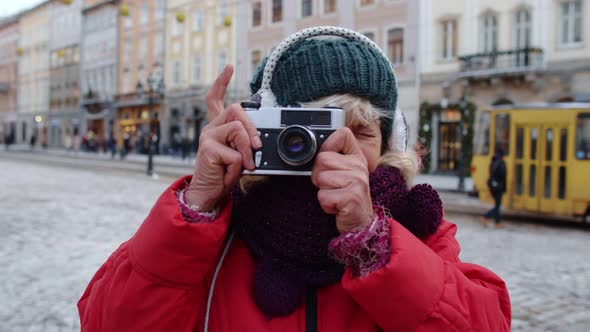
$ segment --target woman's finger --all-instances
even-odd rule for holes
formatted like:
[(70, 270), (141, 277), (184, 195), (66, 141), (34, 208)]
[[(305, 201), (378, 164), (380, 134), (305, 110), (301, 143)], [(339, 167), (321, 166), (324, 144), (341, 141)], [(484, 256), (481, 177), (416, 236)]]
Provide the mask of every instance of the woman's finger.
[(364, 156), (352, 131), (348, 127), (344, 127), (337, 130), (329, 136), (323, 144), (320, 151), (331, 151), (341, 153), (347, 155), (357, 155)]
[(363, 173), (345, 170), (328, 170), (322, 172), (317, 175), (314, 183), (320, 190), (327, 189), (333, 189), (348, 188), (355, 183), (360, 182), (369, 182), (359, 176)]
[(223, 71), (217, 78), (213, 84), (206, 97), (207, 113), (208, 121), (211, 122), (221, 114), (224, 110), (224, 100), (227, 89), (232, 77), (233, 73), (233, 65), (226, 65)]
[(357, 169), (367, 171), (368, 173), (366, 162), (364, 156), (362, 158), (358, 156), (344, 155), (338, 152), (329, 151), (319, 152), (313, 165), (311, 180), (317, 187), (317, 176), (325, 171), (334, 170), (344, 170), (348, 171)]
[(232, 121), (215, 128), (208, 133), (214, 140), (227, 146), (231, 143), (242, 156), (242, 161), (243, 167), (249, 170), (253, 170), (255, 167), (252, 154), (251, 140), (243, 124), (239, 121)]

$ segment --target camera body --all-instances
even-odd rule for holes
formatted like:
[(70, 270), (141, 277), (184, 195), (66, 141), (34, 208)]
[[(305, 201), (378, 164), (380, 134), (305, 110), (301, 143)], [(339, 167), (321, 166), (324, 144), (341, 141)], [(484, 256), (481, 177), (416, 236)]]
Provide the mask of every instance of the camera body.
[(345, 112), (339, 108), (316, 108), (290, 107), (259, 107), (259, 103), (251, 102), (246, 102), (241, 104), (250, 118), (256, 126), (263, 145), (261, 149), (253, 152), (255, 167), (254, 171), (243, 170), (243, 174), (267, 175), (285, 175), (310, 176), (315, 158), (320, 150), (321, 146), (329, 136), (338, 129), (345, 126)]

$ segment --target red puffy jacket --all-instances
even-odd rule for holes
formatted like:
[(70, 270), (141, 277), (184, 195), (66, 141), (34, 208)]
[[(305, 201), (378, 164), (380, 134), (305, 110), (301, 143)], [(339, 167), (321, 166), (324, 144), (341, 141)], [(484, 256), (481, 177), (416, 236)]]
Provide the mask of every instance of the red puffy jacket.
[[(460, 248), (455, 238), (456, 225), (444, 221), (437, 232), (422, 242), (395, 221), (390, 220), (392, 255), (387, 265), (363, 278), (353, 278), (348, 270), (340, 283), (317, 291), (317, 331), (508, 331), (510, 327), (510, 303), (505, 283), (494, 273), (480, 266), (460, 262), (458, 256)], [(212, 276), (223, 248), (230, 220), (231, 204), (225, 204), (217, 220), (211, 223), (187, 223), (180, 213), (175, 192), (184, 186), (186, 179), (180, 179), (163, 193), (136, 234), (114, 252), (94, 276), (78, 303), (82, 331), (203, 331), (207, 299)], [(208, 331), (306, 331), (305, 303), (289, 316), (270, 319), (264, 316), (254, 303), (251, 291), (254, 268), (253, 258), (243, 242), (236, 238), (231, 246), (221, 268), (214, 289)]]

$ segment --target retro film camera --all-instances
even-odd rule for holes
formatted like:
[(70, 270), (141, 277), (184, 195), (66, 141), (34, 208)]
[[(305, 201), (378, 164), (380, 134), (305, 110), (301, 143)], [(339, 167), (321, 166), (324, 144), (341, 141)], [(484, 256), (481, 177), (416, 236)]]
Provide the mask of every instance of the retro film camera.
[(252, 102), (245, 102), (241, 105), (256, 126), (263, 145), (262, 150), (253, 151), (255, 171), (243, 171), (243, 174), (270, 175), (290, 175), (309, 176), (313, 166), (313, 162), (323, 143), (334, 131), (345, 126), (345, 112), (338, 108), (308, 108), (286, 107), (260, 107), (260, 103)]

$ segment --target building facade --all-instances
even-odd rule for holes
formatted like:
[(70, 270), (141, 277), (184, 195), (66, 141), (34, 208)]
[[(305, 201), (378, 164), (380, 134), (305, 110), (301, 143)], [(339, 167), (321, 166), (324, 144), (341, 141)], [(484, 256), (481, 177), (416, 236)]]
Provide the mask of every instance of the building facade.
[(117, 115), (114, 133), (120, 148), (125, 137), (129, 137), (135, 151), (142, 153), (147, 153), (149, 136), (155, 135), (158, 147), (160, 143), (161, 129), (160, 123), (164, 113), (162, 108), (164, 83), (163, 73), (164, 55), (164, 34), (166, 7), (166, 2), (162, 0), (122, 0), (121, 5), (126, 10), (119, 18), (118, 53), (119, 57), (118, 72), (118, 94), (116, 98)]
[(393, 0), (356, 0), (352, 1), (334, 0), (301, 0), (293, 1), (271, 0), (248, 0), (239, 3), (239, 12), (244, 14), (239, 15), (239, 24), (237, 40), (237, 54), (239, 54), (237, 80), (240, 93), (246, 99), (249, 95), (248, 84), (259, 63), (286, 37), (303, 28), (322, 25), (340, 26), (361, 32), (374, 41), (387, 55), (393, 64), (397, 75), (399, 90), (398, 106), (406, 115), (410, 129), (410, 140), (412, 144), (416, 139), (419, 107), (418, 98), (417, 64), (418, 34), (418, 5), (416, 1)]
[(48, 141), (50, 147), (64, 147), (64, 143), (70, 144), (71, 140), (66, 139), (72, 135), (74, 128), (78, 128), (81, 122), (81, 114), (79, 110), (80, 84), (80, 52), (81, 24), (83, 0), (75, 0), (67, 5), (61, 2), (54, 2), (51, 7), (49, 48), (50, 58), (49, 110), (48, 121)]
[[(420, 53), (421, 73), (420, 99), (422, 103), (420, 117), (420, 134), (424, 144), (429, 146), (428, 170), (434, 172), (458, 172), (462, 154), (468, 164), (472, 151), (473, 134), (481, 110), (493, 105), (547, 102), (563, 102), (589, 100), (590, 93), (590, 1), (584, 0), (478, 0), (468, 1), (456, 0), (444, 1), (420, 0), (421, 49)], [(505, 131), (496, 135), (509, 135)]]
[[(163, 143), (171, 153), (178, 153), (187, 142), (192, 153), (197, 147), (200, 130), (206, 120), (206, 107), (204, 98), (209, 88), (226, 64), (236, 65), (236, 44), (236, 25), (237, 7), (235, 1), (206, 1), (168, 0), (166, 31), (166, 111), (163, 119), (162, 134)], [(235, 76), (234, 81), (228, 91), (227, 102), (238, 101), (235, 91)]]
[(3, 19), (0, 22), (0, 143), (13, 143), (16, 139), (17, 115), (18, 66), (18, 59), (17, 48), (19, 36), (18, 21), (18, 16)]
[(92, 149), (104, 149), (105, 143), (113, 135), (116, 111), (115, 102), (115, 97), (117, 93), (118, 53), (118, 25), (119, 9), (117, 0), (85, 0), (82, 12), (81, 37), (80, 81), (81, 90), (80, 103), (80, 110), (82, 117), (80, 127), (74, 127), (72, 134), (90, 136), (94, 141)]
[(49, 40), (51, 5), (51, 1), (46, 1), (22, 13), (19, 19), (19, 40), (18, 49), (19, 59), (18, 70), (19, 86), (18, 90), (17, 143), (23, 143), (33, 142), (37, 145), (47, 146), (47, 131), (49, 107)]

